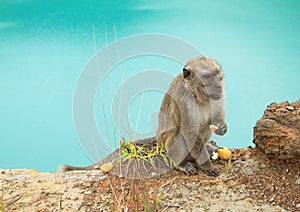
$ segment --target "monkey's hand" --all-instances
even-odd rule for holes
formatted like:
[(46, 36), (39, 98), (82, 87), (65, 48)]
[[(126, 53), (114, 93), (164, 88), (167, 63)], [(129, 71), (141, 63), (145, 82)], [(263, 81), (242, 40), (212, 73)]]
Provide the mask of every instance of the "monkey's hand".
[(217, 129), (215, 131), (216, 134), (219, 135), (224, 135), (227, 131), (227, 127), (226, 123), (222, 124), (217, 124)]

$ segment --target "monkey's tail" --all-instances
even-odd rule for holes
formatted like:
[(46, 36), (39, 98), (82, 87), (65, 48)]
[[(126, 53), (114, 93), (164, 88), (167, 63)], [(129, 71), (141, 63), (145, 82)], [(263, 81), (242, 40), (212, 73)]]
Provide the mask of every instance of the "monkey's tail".
[[(63, 164), (59, 166), (58, 171), (59, 173), (65, 172), (77, 170), (90, 170), (97, 169), (101, 166), (106, 163), (111, 162), (120, 157), (119, 150), (120, 152), (119, 148), (118, 148), (106, 157), (98, 162), (88, 166), (82, 167), (71, 166), (69, 165)], [(136, 141), (133, 142), (137, 144), (137, 145), (150, 144), (156, 144), (157, 142), (157, 140), (155, 136), (153, 137), (147, 138)]]
[(91, 166), (81, 167), (72, 166), (64, 164), (60, 165), (58, 168), (58, 172), (62, 173), (63, 172), (73, 171), (78, 170), (91, 170), (92, 168)]

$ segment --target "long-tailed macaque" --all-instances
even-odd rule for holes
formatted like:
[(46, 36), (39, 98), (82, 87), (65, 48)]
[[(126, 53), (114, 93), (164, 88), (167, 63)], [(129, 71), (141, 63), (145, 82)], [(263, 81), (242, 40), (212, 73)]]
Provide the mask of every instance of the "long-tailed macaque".
[[(177, 164), (178, 169), (189, 175), (195, 175), (199, 173), (198, 166), (207, 174), (213, 176), (218, 176), (218, 172), (213, 169), (210, 158), (211, 152), (215, 147), (210, 144), (209, 141), (211, 134), (210, 125), (215, 125), (216, 129), (215, 133), (219, 135), (224, 135), (228, 129), (225, 120), (225, 102), (224, 79), (223, 73), (220, 66), (212, 59), (201, 56), (191, 60), (183, 67), (183, 72), (174, 79), (164, 97), (160, 108), (158, 129), (155, 137), (137, 141), (138, 144), (149, 143), (153, 143), (158, 142), (158, 145), (164, 145), (170, 158)], [(112, 160), (120, 156), (118, 150), (115, 151), (102, 160), (92, 165), (85, 167), (76, 167), (65, 165), (60, 169), (63, 171), (77, 170), (75, 169), (87, 170), (92, 169)]]
[(225, 120), (225, 104), (224, 77), (220, 66), (212, 59), (201, 56), (191, 60), (183, 67), (183, 72), (174, 79), (163, 99), (160, 110), (159, 119), (159, 123), (156, 136), (159, 144), (164, 144), (169, 156), (175, 161), (179, 169), (189, 175), (193, 175), (198, 174), (199, 165), (206, 174), (218, 177), (218, 173), (212, 167), (209, 152), (210, 145), (209, 141), (211, 134), (210, 125), (214, 125), (217, 127), (216, 134), (221, 135), (225, 134), (227, 130), (227, 126)]

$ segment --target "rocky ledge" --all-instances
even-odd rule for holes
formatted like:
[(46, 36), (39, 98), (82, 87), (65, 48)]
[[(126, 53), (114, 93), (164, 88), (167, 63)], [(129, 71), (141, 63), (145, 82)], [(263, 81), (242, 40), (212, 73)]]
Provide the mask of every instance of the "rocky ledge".
[[(106, 174), (99, 170), (89, 171), (75, 171), (63, 173), (47, 173), (26, 169), (5, 170), (0, 168), (0, 183), (2, 187), (0, 194), (0, 212), (7, 211), (130, 211), (252, 211), (300, 211), (300, 160), (298, 156), (299, 150), (299, 101), (295, 103), (287, 103), (271, 104), (266, 110), (262, 119), (257, 122), (254, 131), (254, 141), (257, 147), (253, 148), (233, 149), (230, 163), (219, 160), (214, 162), (214, 166), (222, 174), (216, 178), (209, 177), (203, 173), (196, 176), (187, 176), (177, 171), (170, 171), (160, 176), (146, 179), (131, 179), (121, 178), (112, 174)], [(293, 144), (292, 148), (288, 147)]]

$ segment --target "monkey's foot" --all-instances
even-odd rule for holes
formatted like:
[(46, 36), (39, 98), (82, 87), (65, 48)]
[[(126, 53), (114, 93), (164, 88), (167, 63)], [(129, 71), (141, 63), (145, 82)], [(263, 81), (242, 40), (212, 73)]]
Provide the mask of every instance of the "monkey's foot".
[(217, 171), (213, 170), (203, 170), (204, 172), (205, 173), (210, 176), (217, 177), (219, 176), (219, 173)]
[(186, 163), (178, 165), (178, 169), (188, 175), (197, 175), (199, 174), (199, 170), (198, 169), (197, 164), (190, 162), (186, 162)]

